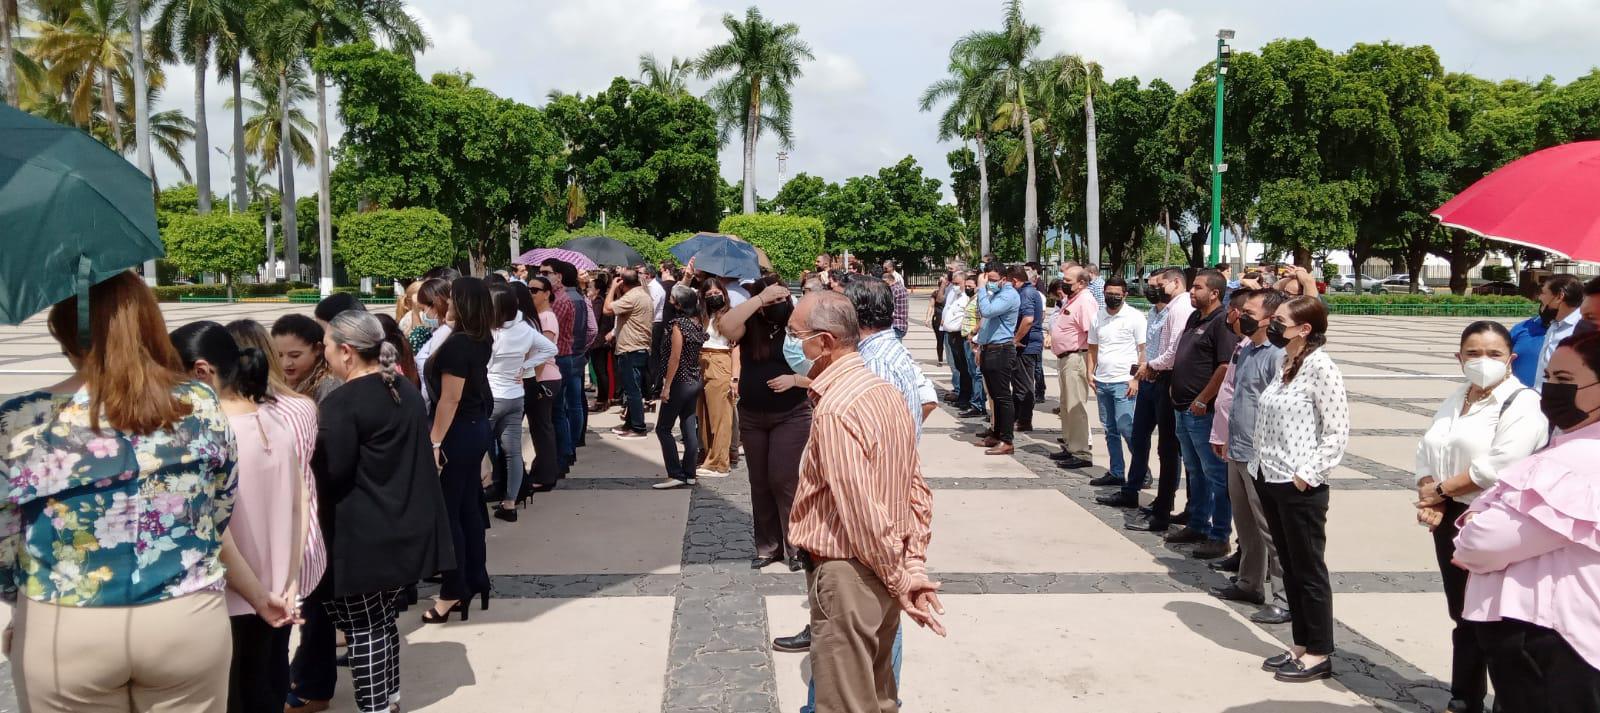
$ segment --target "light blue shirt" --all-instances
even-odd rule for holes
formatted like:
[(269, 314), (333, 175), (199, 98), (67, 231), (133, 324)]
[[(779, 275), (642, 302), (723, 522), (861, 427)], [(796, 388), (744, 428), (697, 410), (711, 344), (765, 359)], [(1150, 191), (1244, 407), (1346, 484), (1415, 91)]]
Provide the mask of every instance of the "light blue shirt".
[(1164, 326), (1170, 311), (1167, 307), (1159, 307), (1153, 304), (1147, 315), (1147, 323), (1145, 357), (1146, 362), (1152, 361), (1161, 354), (1163, 347), (1162, 339)]
[(978, 335), (978, 343), (982, 345), (1012, 343), (1020, 311), (1020, 295), (1008, 282), (996, 293), (992, 295), (985, 290), (980, 290), (978, 294), (978, 313), (983, 318)]
[(857, 349), (867, 369), (886, 381), (899, 390), (906, 401), (917, 430), (918, 441), (922, 434), (923, 415), (922, 406), (926, 403), (937, 403), (937, 393), (916, 362), (900, 340), (896, 338), (892, 330), (885, 330), (873, 334), (861, 340)]
[(1544, 382), (1544, 374), (1553, 353), (1560, 341), (1572, 335), (1577, 325), (1581, 320), (1581, 313), (1575, 308), (1565, 319), (1552, 322), (1545, 335), (1534, 376), (1533, 388), (1537, 391), (1541, 390)]
[(1105, 309), (1104, 287), (1105, 281), (1103, 277), (1098, 276), (1089, 282), (1088, 289), (1102, 311)]

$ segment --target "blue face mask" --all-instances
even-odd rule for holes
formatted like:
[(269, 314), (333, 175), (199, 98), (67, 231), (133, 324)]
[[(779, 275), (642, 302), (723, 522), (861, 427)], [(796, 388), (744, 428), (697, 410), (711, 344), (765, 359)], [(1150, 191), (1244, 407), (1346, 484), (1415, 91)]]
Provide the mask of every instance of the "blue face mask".
[(992, 283), (987, 283), (986, 289), (989, 294), (992, 295), (996, 294), (1001, 291), (1002, 286), (998, 283), (990, 282)]
[(791, 336), (785, 335), (783, 352), (787, 362), (796, 374), (802, 376), (809, 376), (814, 366), (814, 361), (806, 356), (803, 350), (802, 342)]
[(425, 312), (422, 315), (422, 324), (430, 330), (437, 329), (439, 325), (439, 320)]

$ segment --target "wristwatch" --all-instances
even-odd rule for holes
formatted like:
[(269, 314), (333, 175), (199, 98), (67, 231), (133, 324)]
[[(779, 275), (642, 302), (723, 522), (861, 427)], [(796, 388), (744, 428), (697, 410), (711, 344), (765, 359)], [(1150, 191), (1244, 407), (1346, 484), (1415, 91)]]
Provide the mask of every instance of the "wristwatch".
[(1451, 498), (1445, 492), (1443, 488), (1443, 481), (1437, 481), (1435, 487), (1436, 494), (1442, 499), (1448, 500)]

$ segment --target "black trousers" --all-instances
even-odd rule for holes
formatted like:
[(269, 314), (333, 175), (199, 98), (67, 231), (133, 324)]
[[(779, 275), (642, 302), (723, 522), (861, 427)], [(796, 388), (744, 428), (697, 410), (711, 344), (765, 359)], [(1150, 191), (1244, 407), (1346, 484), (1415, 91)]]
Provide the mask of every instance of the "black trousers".
[(442, 450), (445, 462), (440, 475), (440, 483), (444, 498), (456, 557), (456, 568), (444, 571), (439, 594), (442, 599), (453, 600), (469, 599), (476, 593), (489, 591), (490, 581), (486, 566), (486, 513), (482, 500), (480, 480), (481, 464), (491, 442), (489, 423), (485, 416), (458, 413), (443, 442)]
[(588, 354), (590, 362), (593, 366), (595, 376), (596, 402), (603, 403), (618, 399), (617, 389), (618, 383), (615, 367), (613, 349), (608, 345), (602, 347), (591, 349)]
[(395, 589), (330, 599), (326, 607), (340, 629), (346, 632), (350, 666), (357, 707), (362, 711), (389, 710), (400, 696), (400, 639), (396, 622), (396, 602), (401, 590)]
[[(670, 398), (660, 405), (655, 431), (663, 452), (663, 459), (667, 477), (682, 481), (686, 481), (694, 478), (700, 450), (697, 408), (703, 388), (703, 381), (674, 381), (671, 387)], [(675, 421), (681, 433), (684, 447), (681, 458), (672, 432)]]
[(812, 407), (808, 400), (787, 411), (772, 412), (750, 409), (741, 404), (738, 410), (738, 428), (745, 451), (746, 463), (751, 489), (754, 544), (757, 557), (792, 556), (793, 551), (787, 539), (790, 513), (798, 483), (800, 461), (811, 431)]
[(302, 701), (327, 701), (333, 698), (337, 685), (336, 648), (336, 630), (331, 618), (324, 608), (325, 591), (331, 589), (328, 580), (329, 574), (325, 574), (323, 582), (304, 603), (302, 609), (304, 623), (300, 625), (300, 640), (291, 663), (291, 692)]
[(1449, 614), (1454, 623), (1452, 634), (1452, 661), (1451, 698), (1467, 703), (1467, 713), (1482, 713), (1484, 699), (1487, 694), (1487, 661), (1478, 639), (1476, 629), (1480, 624), (1461, 619), (1469, 573), (1451, 563), (1455, 552), (1453, 541), (1459, 530), (1455, 524), (1458, 518), (1467, 511), (1469, 504), (1446, 500), (1444, 520), (1432, 533)]
[(1600, 710), (1600, 672), (1586, 662), (1560, 634), (1553, 630), (1517, 620), (1505, 619), (1500, 621), (1477, 623), (1474, 628), (1488, 659), (1489, 675), (1495, 686), (1495, 710), (1499, 713), (1592, 713)]
[(289, 688), (289, 670), (288, 647), (292, 626), (274, 628), (259, 616), (253, 614), (230, 616), (233, 655), (230, 670), (228, 704), (228, 713), (281, 713)]
[(933, 306), (933, 313), (930, 319), (930, 326), (934, 333), (938, 337), (935, 341), (936, 347), (936, 357), (938, 362), (944, 362), (946, 353), (945, 334), (942, 330), (942, 314), (943, 304), (935, 302)]
[[(533, 486), (550, 486), (555, 484), (560, 474), (554, 419), (554, 410), (560, 403), (562, 383), (559, 379), (541, 382), (531, 379), (524, 379), (524, 411), (528, 421), (529, 436), (535, 450), (534, 456), (531, 460), (525, 457), (530, 466), (529, 477), (524, 479), (524, 492)], [(518, 499), (525, 496), (525, 492), (517, 494)]]
[(948, 342), (948, 360), (954, 370), (952, 388), (956, 394), (956, 405), (962, 408), (970, 408), (973, 392), (973, 386), (970, 376), (970, 366), (971, 354), (969, 344), (959, 332), (942, 332), (940, 342)]
[(1182, 468), (1181, 449), (1176, 436), (1176, 416), (1170, 397), (1170, 372), (1160, 372), (1153, 381), (1141, 382), (1136, 399), (1133, 432), (1130, 438), (1130, 459), (1123, 491), (1134, 495), (1144, 487), (1150, 472), (1149, 463), (1152, 434), (1157, 436), (1157, 453), (1159, 461), (1159, 474), (1157, 494), (1151, 506), (1156, 515), (1164, 519), (1169, 517), (1174, 506), (1176, 493)]
[(1000, 345), (986, 345), (981, 348), (980, 368), (988, 394), (993, 402), (992, 430), (998, 440), (1007, 444), (1013, 443), (1016, 412), (1012, 391), (1014, 374), (1018, 368), (1018, 356), (1014, 345), (1008, 342)]
[(1334, 627), (1331, 586), (1325, 558), (1326, 536), (1326, 517), (1329, 501), (1329, 487), (1325, 484), (1302, 491), (1292, 483), (1267, 483), (1257, 479), (1256, 484), (1266, 520), (1279, 556), (1283, 572), (1283, 590), (1290, 607), (1293, 642), (1313, 655), (1330, 655), (1334, 649)]
[(655, 321), (652, 327), (651, 346), (646, 364), (647, 373), (644, 380), (644, 393), (647, 400), (654, 401), (661, 392), (664, 382), (664, 373), (667, 357), (670, 353), (670, 343), (664, 344), (667, 333), (668, 322), (664, 321)]
[(1014, 409), (1017, 426), (1031, 429), (1034, 411), (1036, 379), (1036, 369), (1039, 365), (1040, 355), (1019, 353), (1016, 357), (1016, 366), (1012, 374), (1011, 388), (1013, 393)]

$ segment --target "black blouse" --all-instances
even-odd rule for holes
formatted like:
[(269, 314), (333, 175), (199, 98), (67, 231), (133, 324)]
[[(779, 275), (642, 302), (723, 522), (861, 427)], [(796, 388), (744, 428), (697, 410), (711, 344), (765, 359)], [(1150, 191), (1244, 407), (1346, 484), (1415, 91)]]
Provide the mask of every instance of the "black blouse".
[(491, 340), (477, 340), (462, 332), (454, 332), (436, 350), (430, 357), (427, 363), (426, 383), (430, 394), (434, 394), (433, 407), (437, 408), (438, 399), (442, 392), (442, 377), (446, 374), (461, 378), (465, 381), (456, 415), (477, 418), (487, 418), (492, 410), (494, 398), (486, 375), (493, 348)]

